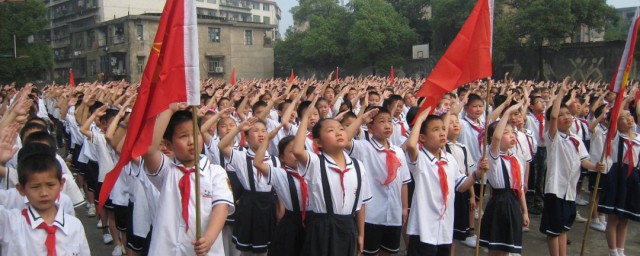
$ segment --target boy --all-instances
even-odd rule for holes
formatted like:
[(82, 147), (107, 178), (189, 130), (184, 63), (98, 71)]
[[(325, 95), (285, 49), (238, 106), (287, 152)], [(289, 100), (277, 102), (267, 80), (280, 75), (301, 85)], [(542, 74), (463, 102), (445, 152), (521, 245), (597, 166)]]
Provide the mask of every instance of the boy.
[[(18, 191), (30, 201), (27, 208), (22, 210), (14, 209), (7, 209), (0, 205), (0, 244), (5, 255), (91, 255), (82, 224), (78, 219), (65, 213), (55, 205), (57, 196), (61, 193), (63, 180), (61, 167), (50, 147), (37, 143), (33, 143), (22, 148), (18, 155), (18, 167), (19, 183), (17, 187)], [(8, 159), (4, 153), (0, 162), (5, 163)], [(6, 149), (6, 145), (1, 148)]]
[(535, 142), (537, 145), (537, 149), (533, 159), (533, 168), (531, 168), (531, 173), (534, 178), (533, 186), (535, 191), (534, 194), (532, 207), (529, 210), (529, 214), (538, 215), (542, 212), (542, 203), (544, 195), (544, 184), (547, 168), (546, 164), (547, 152), (543, 134), (545, 130), (545, 119), (544, 112), (546, 109), (546, 103), (545, 99), (539, 96), (531, 96), (528, 115), (526, 123), (528, 129), (532, 131)]

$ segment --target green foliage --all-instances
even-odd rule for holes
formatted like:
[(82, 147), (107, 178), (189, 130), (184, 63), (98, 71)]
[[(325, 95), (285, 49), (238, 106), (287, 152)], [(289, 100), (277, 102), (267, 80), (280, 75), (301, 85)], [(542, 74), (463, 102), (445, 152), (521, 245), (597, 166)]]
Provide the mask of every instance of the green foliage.
[[(309, 68), (318, 69), (332, 69), (338, 66), (362, 67), (371, 65), (375, 68), (387, 69), (392, 65), (400, 65), (402, 61), (410, 56), (411, 46), (419, 41), (419, 36), (409, 25), (409, 21), (404, 17), (396, 12), (393, 6), (384, 0), (352, 0), (346, 9), (333, 0), (301, 0), (300, 5), (292, 9), (293, 16), (301, 25), (308, 21), (308, 28), (303, 31), (288, 30), (286, 34), (286, 40), (277, 42), (274, 48), (276, 73), (281, 76), (286, 76), (291, 68), (298, 70)], [(299, 20), (295, 17), (305, 17)]]
[[(41, 42), (27, 43), (28, 37), (37, 33), (42, 30), (47, 23), (45, 16), (46, 12), (46, 7), (42, 1), (27, 1), (22, 3), (0, 3), (0, 57), (0, 82), (15, 81), (25, 81), (40, 77), (53, 66), (53, 56), (52, 49), (45, 43)], [(13, 59), (13, 36), (16, 36), (18, 59)]]
[(442, 54), (453, 40), (461, 28), (477, 1), (461, 0), (432, 0), (432, 10), (433, 16), (430, 22), (433, 31), (432, 40), (430, 47), (437, 53)]
[(387, 2), (391, 3), (397, 12), (409, 20), (409, 24), (421, 38), (420, 43), (427, 43), (431, 41), (432, 33), (430, 24), (428, 20), (428, 15), (432, 1), (430, 0), (387, 0)]

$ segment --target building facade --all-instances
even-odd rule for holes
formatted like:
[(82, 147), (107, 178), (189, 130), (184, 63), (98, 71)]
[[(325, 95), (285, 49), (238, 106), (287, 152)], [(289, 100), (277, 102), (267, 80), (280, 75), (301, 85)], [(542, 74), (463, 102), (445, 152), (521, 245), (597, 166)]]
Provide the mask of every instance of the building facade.
[[(71, 43), (74, 50), (69, 58), (76, 79), (80, 81), (113, 80), (141, 81), (142, 76), (155, 36), (160, 18), (159, 14), (147, 14), (143, 15), (132, 15), (89, 26), (81, 30), (71, 32)], [(233, 68), (235, 67), (237, 77), (251, 79), (264, 79), (273, 77), (273, 68), (274, 56), (271, 39), (268, 35), (274, 29), (274, 25), (233, 21), (201, 17), (198, 20), (198, 29), (201, 78), (229, 79)]]
[[(138, 29), (142, 29), (142, 34), (155, 33), (157, 25), (149, 24), (141, 27), (137, 25), (129, 27), (122, 22), (136, 16), (141, 20), (153, 15), (135, 15), (161, 13), (165, 4), (165, 0), (44, 0), (48, 10), (47, 16), (49, 23), (39, 36), (41, 40), (49, 42), (54, 51), (54, 71), (49, 78), (54, 79), (68, 76), (69, 69), (73, 67), (77, 78), (79, 70), (74, 67), (86, 67), (85, 71), (104, 70), (99, 68), (106, 66), (107, 61), (106, 52), (110, 57), (109, 61), (113, 61), (112, 55), (118, 57), (118, 53), (111, 51), (121, 51), (121, 45), (127, 41), (129, 35), (134, 35), (133, 39), (137, 39)], [(236, 29), (219, 30), (223, 34), (238, 30), (237, 24), (242, 24), (248, 28), (258, 27), (259, 34), (251, 34), (257, 40), (270, 42), (280, 36), (278, 28), (281, 12), (275, 1), (269, 0), (196, 0), (198, 16), (203, 22), (208, 23), (216, 21), (234, 21), (227, 24), (236, 24), (229, 27)], [(227, 47), (225, 54), (229, 64), (233, 50), (242, 56), (243, 47)], [(118, 68), (120, 64), (116, 63), (112, 73), (107, 75), (131, 77), (136, 75), (129, 73), (118, 73), (126, 67)], [(91, 52), (99, 52), (99, 49), (105, 53), (102, 60), (87, 59), (86, 56)], [(207, 27), (201, 30), (201, 40), (208, 37)], [(144, 38), (139, 41), (154, 40), (152, 36)], [(226, 34), (230, 38), (233, 34)], [(265, 33), (264, 28), (269, 28)], [(224, 48), (224, 43), (219, 44)]]

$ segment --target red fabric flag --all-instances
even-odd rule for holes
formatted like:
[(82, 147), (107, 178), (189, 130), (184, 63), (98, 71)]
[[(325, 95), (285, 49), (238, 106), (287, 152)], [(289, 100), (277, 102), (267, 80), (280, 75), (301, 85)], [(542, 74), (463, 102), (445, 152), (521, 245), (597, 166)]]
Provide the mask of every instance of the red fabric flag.
[(75, 87), (76, 86), (74, 76), (74, 74), (72, 69), (70, 69), (69, 72), (69, 84), (71, 87)]
[(607, 133), (607, 137), (605, 141), (605, 148), (604, 148), (606, 156), (610, 156), (611, 152), (611, 141), (617, 130), (617, 118), (621, 110), (627, 83), (631, 67), (633, 63), (633, 59), (639, 25), (640, 25), (640, 7), (637, 6), (635, 16), (628, 31), (628, 35), (624, 51), (619, 63), (618, 69), (615, 73), (609, 88), (611, 92), (616, 92), (617, 96), (611, 113), (612, 120), (610, 120), (609, 132)]
[(395, 67), (391, 66), (390, 76), (390, 80), (391, 84), (394, 84), (395, 83), (395, 79), (394, 68)]
[(492, 39), (492, 30), (493, 0), (479, 0), (458, 34), (448, 48), (416, 95), (427, 98), (421, 108), (420, 112), (429, 107), (435, 108), (444, 94), (450, 92), (467, 83), (492, 76), (492, 61), (491, 57)]
[(289, 80), (290, 85), (291, 84), (293, 83), (295, 78), (293, 69), (292, 68)]
[(155, 119), (161, 112), (167, 109), (171, 103), (186, 101), (189, 105), (199, 105), (199, 89), (200, 85), (198, 41), (195, 0), (167, 0), (162, 13), (154, 42), (144, 72), (137, 99), (131, 113), (125, 140), (119, 160), (113, 170), (106, 175), (99, 197), (99, 210), (103, 207), (123, 167), (133, 159), (145, 154), (152, 142)]
[(230, 77), (231, 81), (230, 80), (231, 84), (231, 85), (235, 85), (236, 83), (236, 73), (235, 66), (232, 70), (231, 79)]

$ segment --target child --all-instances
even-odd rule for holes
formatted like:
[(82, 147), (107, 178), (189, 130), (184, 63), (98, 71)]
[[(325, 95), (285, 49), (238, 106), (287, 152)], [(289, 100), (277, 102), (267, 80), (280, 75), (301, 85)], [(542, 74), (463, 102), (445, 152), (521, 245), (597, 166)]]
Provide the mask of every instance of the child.
[(353, 255), (362, 253), (364, 241), (364, 223), (365, 219), (364, 204), (372, 199), (365, 167), (357, 160), (351, 159), (344, 151), (347, 146), (348, 138), (344, 128), (338, 121), (331, 119), (320, 120), (312, 129), (312, 138), (321, 154), (316, 154), (305, 149), (306, 134), (312, 113), (318, 112), (312, 107), (306, 110), (294, 141), (293, 152), (296, 158), (301, 164), (301, 172), (309, 186), (309, 206), (305, 224), (307, 229), (306, 236), (301, 255), (316, 256), (345, 255)]
[(408, 126), (404, 119), (402, 111), (404, 107), (404, 103), (402, 97), (398, 95), (392, 95), (384, 101), (383, 107), (390, 111), (393, 119), (393, 133), (391, 137), (390, 136), (391, 142), (395, 145), (401, 145), (405, 142), (409, 135), (408, 130), (409, 132)]
[[(604, 144), (607, 135), (609, 124), (607, 117), (609, 105), (607, 104), (603, 104), (594, 110), (595, 119), (591, 123), (589, 128), (592, 134), (590, 144), (591, 144), (589, 152), (591, 162), (596, 162), (600, 161), (603, 152)], [(606, 222), (605, 215), (598, 212), (597, 207), (593, 207), (591, 228), (604, 233), (606, 229)], [(593, 193), (597, 176), (597, 172), (588, 172), (589, 186), (589, 191)], [(597, 202), (601, 194), (603, 183), (602, 181), (606, 180), (606, 173), (601, 173), (601, 182), (599, 183), (597, 196), (594, 201)], [(610, 156), (605, 159), (605, 166), (610, 167), (612, 163)]]
[[(454, 239), (462, 241), (462, 243), (470, 247), (475, 247), (477, 236), (473, 234), (475, 223), (475, 219), (472, 214), (476, 207), (475, 194), (473, 189), (465, 192), (455, 192), (454, 209)], [(476, 169), (476, 164), (470, 158), (470, 153), (467, 147), (457, 141), (461, 131), (459, 120), (455, 114), (447, 113), (448, 117), (447, 142), (445, 145), (445, 151), (453, 156), (458, 164), (458, 170), (460, 174), (467, 176), (472, 175), (472, 170)], [(452, 256), (454, 253), (456, 244), (452, 244)]]
[(547, 153), (543, 134), (545, 130), (545, 121), (544, 112), (546, 109), (546, 98), (538, 96), (531, 96), (530, 99), (529, 111), (527, 115), (527, 128), (532, 131), (537, 146), (533, 160), (533, 168), (530, 168), (530, 175), (534, 178), (532, 183), (534, 190), (533, 203), (529, 213), (536, 215), (540, 214), (542, 210), (542, 206), (544, 190), (544, 185), (547, 168), (546, 163)]
[(507, 109), (500, 120), (488, 126), (489, 150), (489, 170), (486, 177), (493, 190), (492, 195), (485, 209), (485, 213), (482, 218), (482, 228), (480, 236), (480, 245), (489, 248), (489, 255), (505, 256), (511, 253), (520, 253), (522, 249), (522, 228), (529, 225), (529, 221), (526, 204), (522, 187), (521, 165), (518, 160), (510, 151), (517, 143), (514, 127), (508, 124), (508, 117), (522, 106), (522, 102)]
[[(200, 162), (196, 163), (194, 156), (196, 145), (199, 149), (202, 145), (202, 137), (194, 142), (193, 135), (192, 114), (187, 111), (178, 110), (180, 105), (173, 103), (168, 110), (163, 111), (156, 120), (152, 143), (148, 151), (143, 157), (143, 163), (150, 181), (157, 188), (160, 193), (153, 224), (152, 238), (149, 250), (149, 255), (161, 255), (171, 252), (180, 255), (189, 255), (194, 253), (198, 255), (223, 255), (224, 253), (220, 232), (224, 224), (227, 215), (235, 210), (232, 194), (228, 185), (225, 171), (219, 166), (211, 164), (205, 156), (201, 156)], [(200, 193), (202, 237), (196, 241), (195, 214), (195, 193)], [(174, 154), (174, 158), (170, 158), (159, 151), (160, 139), (165, 140), (168, 147)], [(200, 191), (195, 191), (194, 185), (194, 175), (201, 175)], [(194, 173), (194, 167), (197, 163), (199, 173)]]
[(566, 78), (552, 108), (547, 111), (547, 118), (548, 130), (545, 138), (548, 153), (544, 205), (540, 227), (540, 232), (547, 235), (547, 243), (550, 256), (567, 256), (567, 233), (571, 228), (576, 215), (576, 201), (577, 196), (576, 185), (581, 174), (580, 166), (590, 169), (604, 170), (604, 164), (594, 165), (589, 159), (589, 155), (582, 141), (570, 130), (574, 120), (569, 108), (562, 104), (562, 98), (567, 93)]
[[(611, 151), (610, 155), (613, 160), (613, 164), (606, 175), (606, 179), (600, 181), (603, 182), (602, 193), (599, 198), (598, 211), (608, 215), (605, 233), (610, 252), (609, 256), (624, 256), (624, 248), (626, 240), (628, 220), (640, 221), (640, 208), (638, 204), (640, 193), (640, 177), (638, 167), (640, 152), (640, 135), (634, 131), (635, 123), (632, 115), (627, 111), (622, 110), (618, 118), (611, 117), (618, 122), (618, 130), (608, 132), (616, 132), (611, 143)], [(636, 92), (632, 91), (622, 104), (624, 107), (632, 99)]]
[[(408, 190), (407, 185), (411, 180), (405, 157), (401, 148), (390, 142), (394, 129), (392, 114), (386, 109), (382, 107), (369, 107), (374, 111), (369, 110), (365, 115), (358, 118), (347, 128), (348, 139), (354, 137), (363, 122), (367, 123), (370, 140), (353, 140), (347, 147), (347, 151), (352, 158), (364, 160), (364, 168), (368, 171), (370, 186), (372, 193), (372, 200), (368, 202), (370, 206), (365, 218), (365, 232), (364, 255), (389, 255), (398, 253), (400, 249), (400, 238), (402, 226), (406, 221), (408, 210)], [(373, 115), (372, 119), (367, 117), (367, 115)], [(363, 120), (366, 118), (371, 120)]]
[(477, 171), (473, 172), (473, 179), (469, 179), (458, 171), (458, 164), (453, 155), (442, 150), (446, 143), (447, 131), (443, 121), (439, 116), (429, 115), (431, 108), (427, 108), (417, 117), (410, 136), (405, 144), (405, 148), (409, 164), (409, 169), (413, 175), (415, 183), (415, 190), (408, 222), (407, 234), (411, 236), (407, 250), (407, 256), (447, 256), (451, 254), (451, 245), (453, 241), (454, 209), (454, 191), (463, 192), (472, 187), (477, 176), (477, 172), (483, 172), (487, 166), (486, 159), (481, 162)]
[[(262, 255), (267, 252), (276, 220), (275, 197), (267, 177), (263, 177), (253, 166), (252, 161), (256, 157), (255, 153), (263, 141), (268, 140), (266, 124), (259, 120), (264, 116), (254, 116), (235, 127), (221, 140), (218, 146), (221, 153), (228, 162), (229, 170), (235, 172), (244, 190), (239, 201), (233, 233), (233, 241), (237, 249), (244, 252), (251, 252), (255, 254)], [(240, 132), (245, 133), (248, 148), (232, 149), (233, 138)], [(277, 167), (276, 158), (266, 155), (267, 160)], [(266, 111), (261, 114), (266, 116)]]
[(278, 147), (280, 153), (279, 157), (283, 168), (273, 167), (264, 161), (265, 152), (269, 144), (268, 140), (264, 140), (256, 153), (256, 157), (253, 163), (256, 169), (268, 178), (269, 182), (274, 188), (279, 199), (283, 203), (286, 210), (283, 217), (279, 221), (276, 227), (273, 238), (269, 247), (268, 255), (277, 256), (295, 256), (300, 255), (304, 238), (304, 224), (308, 202), (308, 184), (300, 174), (297, 169), (299, 164), (293, 153), (293, 136), (288, 136), (280, 140)]
[[(18, 154), (18, 168), (19, 182), (17, 188), (21, 195), (25, 196), (29, 202), (27, 208), (22, 210), (14, 209), (7, 209), (0, 204), (0, 244), (5, 255), (91, 255), (82, 223), (76, 218), (65, 213), (55, 205), (56, 199), (61, 192), (63, 180), (61, 167), (50, 147), (37, 143), (26, 145)], [(8, 160), (4, 153), (0, 162), (4, 163)], [(11, 145), (3, 145), (2, 149), (11, 148)]]

